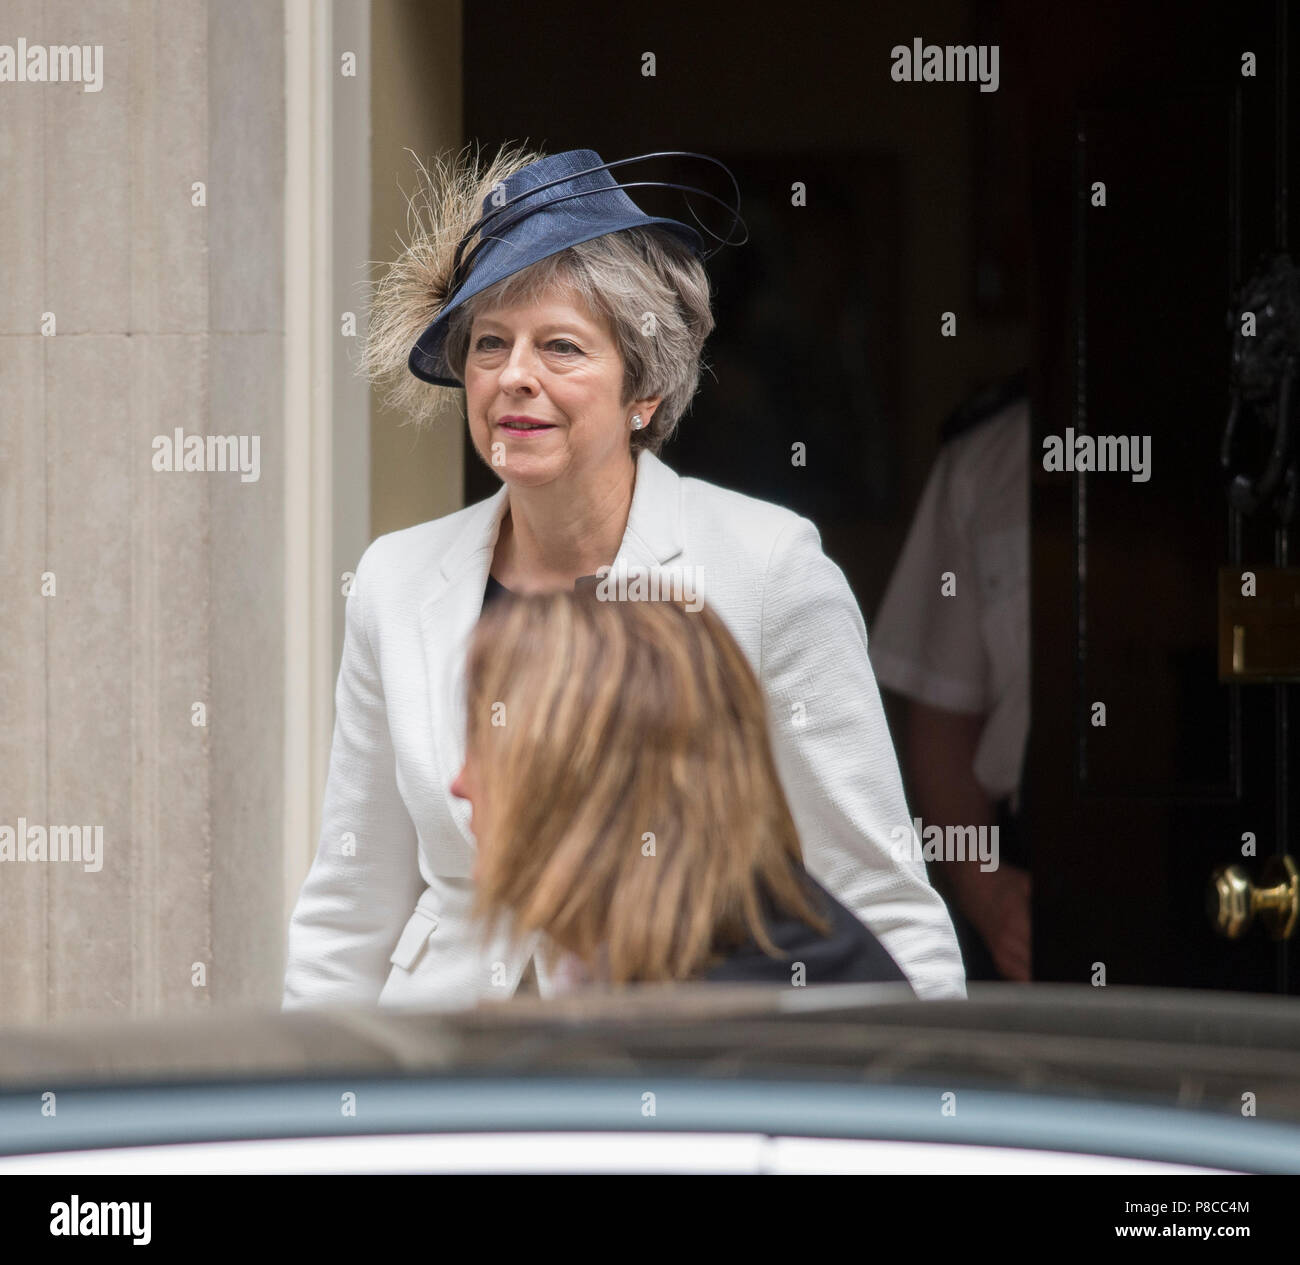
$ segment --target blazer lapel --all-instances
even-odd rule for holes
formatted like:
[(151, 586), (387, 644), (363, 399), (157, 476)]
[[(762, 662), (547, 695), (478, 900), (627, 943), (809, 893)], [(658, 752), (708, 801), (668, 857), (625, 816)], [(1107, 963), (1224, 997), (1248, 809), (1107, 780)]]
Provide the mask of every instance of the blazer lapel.
[(680, 477), (646, 449), (638, 455), (636, 478), (627, 526), (615, 563), (623, 562), (630, 566), (660, 566), (681, 554), (684, 547)]
[(481, 613), (484, 592), (501, 523), (509, 503), (505, 484), (491, 497), (470, 508), (464, 528), (443, 555), (437, 580), (420, 608), (421, 631), (430, 697), (435, 775), (464, 842), (472, 855), (474, 841), (470, 830), (471, 806), (450, 793), (450, 784), (465, 761), (465, 707), (463, 671), (470, 636)]

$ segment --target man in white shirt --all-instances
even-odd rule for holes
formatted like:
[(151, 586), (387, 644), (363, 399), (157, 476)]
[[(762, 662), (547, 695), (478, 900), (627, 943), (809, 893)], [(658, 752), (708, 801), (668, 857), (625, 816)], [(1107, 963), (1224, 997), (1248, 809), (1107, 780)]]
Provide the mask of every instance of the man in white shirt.
[(1023, 373), (958, 410), (945, 427), (943, 443), (870, 634), (870, 656), (879, 684), (908, 698), (906, 735), (899, 745), (914, 810), (924, 826), (999, 826), (998, 868), (986, 870), (975, 860), (936, 862), (935, 881), (948, 898), (971, 978), (1030, 979), (1030, 879), (1023, 839), (1016, 832), (1022, 764), (1029, 724), (1028, 483), (1029, 410)]

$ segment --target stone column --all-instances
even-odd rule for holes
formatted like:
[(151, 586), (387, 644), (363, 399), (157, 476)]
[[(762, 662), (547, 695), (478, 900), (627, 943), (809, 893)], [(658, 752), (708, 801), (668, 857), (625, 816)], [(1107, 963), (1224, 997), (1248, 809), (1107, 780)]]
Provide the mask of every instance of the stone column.
[[(79, 1012), (171, 1010), (279, 998), (283, 899), (282, 805), (284, 608), (283, 379), (284, 13), (266, 0), (95, 0), (8, 0), (2, 41), (103, 47), (102, 88), (88, 93), (81, 82), (0, 83), (0, 560), (0, 843), (20, 825), (102, 829), (101, 869), (70, 860), (0, 860), (0, 1023), (37, 1022)], [(236, 471), (156, 471), (155, 439), (182, 434), (258, 437), (260, 468), (255, 482)]]

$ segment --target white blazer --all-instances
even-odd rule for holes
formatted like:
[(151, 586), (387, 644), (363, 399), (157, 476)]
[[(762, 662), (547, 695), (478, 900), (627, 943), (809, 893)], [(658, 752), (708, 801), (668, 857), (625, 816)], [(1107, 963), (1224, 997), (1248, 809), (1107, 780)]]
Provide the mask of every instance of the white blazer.
[[(375, 539), (361, 558), (346, 606), (346, 635), (336, 693), (336, 717), (319, 847), (289, 924), (284, 1008), (355, 1003), (424, 1008), (457, 1007), (512, 995), (539, 941), (536, 935), (510, 954), (504, 932), (484, 944), (469, 916), (475, 848), (468, 804), (449, 793), (466, 751), (463, 673), (468, 640), (478, 618), (507, 495), (505, 485), (494, 496), (450, 515)], [(901, 967), (920, 998), (965, 997), (965, 976), (952, 922), (921, 861), (900, 855), (895, 828), (912, 831), (899, 771), (869, 659), (864, 621), (841, 570), (823, 553), (815, 525), (790, 510), (675, 473), (649, 452), (639, 454), (629, 519), (615, 566), (674, 569), (702, 579), (703, 596), (734, 634), (765, 687), (775, 756), (810, 872), (869, 927)], [(541, 995), (557, 992), (539, 957), (536, 966)]]

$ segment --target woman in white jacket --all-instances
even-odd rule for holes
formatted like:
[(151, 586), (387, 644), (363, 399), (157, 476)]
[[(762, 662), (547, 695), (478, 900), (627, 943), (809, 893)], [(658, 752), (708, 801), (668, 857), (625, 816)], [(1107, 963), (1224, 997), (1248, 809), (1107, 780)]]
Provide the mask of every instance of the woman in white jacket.
[[(468, 640), (487, 597), (500, 590), (532, 593), (602, 583), (613, 598), (707, 599), (743, 648), (765, 689), (777, 762), (811, 874), (873, 931), (921, 997), (965, 996), (964, 973), (950, 917), (912, 850), (912, 829), (856, 603), (840, 570), (824, 554), (814, 525), (786, 509), (675, 474), (655, 455), (693, 397), (712, 320), (702, 237), (684, 223), (642, 214), (590, 149), (544, 157), (507, 148), (483, 172), (460, 162), (439, 165), (410, 244), (381, 283), (372, 312), (366, 360), (373, 375), (393, 381), (396, 401), (418, 418), (437, 408), (438, 387), (462, 387), (474, 449), (504, 481), (495, 496), (446, 517), (376, 539), (363, 555), (349, 599), (319, 850), (290, 921), (284, 1007), (355, 1003), (424, 1008), (453, 1007), (513, 995), (538, 945), (482, 940), (471, 914), (475, 849), (467, 805), (450, 792), (465, 755), (463, 679)], [(554, 991), (541, 955), (534, 965), (541, 994)]]

